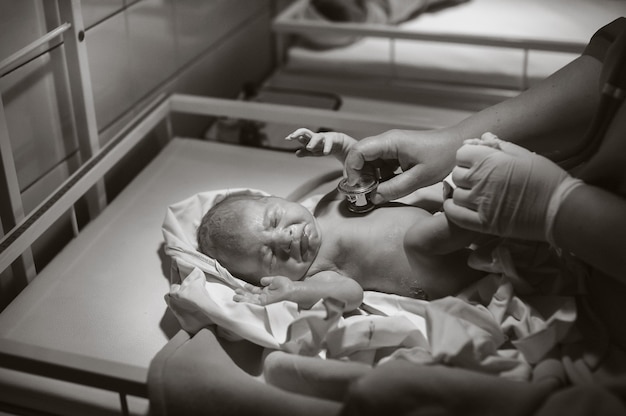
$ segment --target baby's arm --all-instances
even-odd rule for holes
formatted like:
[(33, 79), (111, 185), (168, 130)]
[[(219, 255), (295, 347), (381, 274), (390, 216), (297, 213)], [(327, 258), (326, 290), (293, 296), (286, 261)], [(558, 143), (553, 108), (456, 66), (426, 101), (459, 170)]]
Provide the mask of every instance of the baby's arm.
[(357, 140), (345, 134), (337, 132), (333, 132), (315, 133), (305, 128), (299, 128), (285, 138), (287, 140), (296, 140), (304, 146), (296, 152), (297, 157), (316, 156), (322, 156), (333, 155), (343, 164), (350, 148)]
[(242, 289), (237, 289), (233, 300), (265, 305), (285, 300), (297, 303), (301, 309), (308, 309), (323, 298), (332, 297), (346, 303), (346, 310), (353, 310), (359, 307), (363, 298), (363, 289), (356, 281), (332, 271), (324, 271), (299, 281), (293, 281), (283, 276), (277, 276), (263, 277), (260, 282), (262, 287), (255, 286), (248, 284)]
[(405, 253), (413, 270), (422, 271), (421, 287), (428, 295), (431, 300), (447, 296), (455, 295), (460, 291), (484, 276), (484, 272), (470, 268), (467, 262), (471, 251), (466, 247), (483, 235), (461, 228), (448, 220), (443, 213), (424, 218), (411, 226), (405, 235), (404, 244)]
[(480, 234), (476, 232), (464, 229), (449, 221), (444, 213), (439, 213), (423, 219), (409, 227), (405, 235), (404, 240), (405, 249), (409, 252), (413, 251), (425, 254), (440, 255), (463, 249), (473, 242)]

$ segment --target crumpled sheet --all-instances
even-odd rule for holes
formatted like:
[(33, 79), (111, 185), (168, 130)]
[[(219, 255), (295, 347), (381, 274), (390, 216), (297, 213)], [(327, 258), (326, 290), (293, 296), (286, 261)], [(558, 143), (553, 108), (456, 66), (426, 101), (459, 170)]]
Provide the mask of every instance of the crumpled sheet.
[[(296, 354), (357, 361), (373, 365), (391, 360), (407, 360), (421, 364), (440, 363), (520, 380), (530, 379), (532, 369), (556, 344), (572, 337), (571, 329), (576, 318), (576, 306), (573, 297), (550, 293), (564, 293), (561, 276), (549, 280), (553, 287), (546, 291), (545, 276), (541, 275), (533, 287), (533, 279), (528, 279), (528, 271), (535, 269), (555, 275), (554, 270), (544, 270), (534, 264), (540, 256), (530, 250), (511, 244), (497, 244), (472, 256), (471, 266), (486, 271), (486, 276), (458, 295), (428, 302), (389, 294), (365, 291), (363, 304), (358, 311), (345, 314), (341, 303), (331, 298), (322, 300), (309, 310), (298, 310), (296, 303), (285, 301), (265, 306), (233, 302), (234, 289), (245, 283), (231, 275), (217, 261), (197, 252), (196, 230), (204, 213), (227, 194), (240, 193), (266, 194), (258, 190), (238, 188), (200, 193), (169, 207), (163, 226), (167, 254), (172, 257), (172, 286), (165, 300), (183, 328), (192, 335), (208, 325), (216, 325), (220, 336), (230, 339), (245, 339), (267, 348), (286, 351)], [(319, 200), (318, 196), (302, 203), (311, 210)], [(522, 266), (513, 263), (513, 257), (524, 262)]]

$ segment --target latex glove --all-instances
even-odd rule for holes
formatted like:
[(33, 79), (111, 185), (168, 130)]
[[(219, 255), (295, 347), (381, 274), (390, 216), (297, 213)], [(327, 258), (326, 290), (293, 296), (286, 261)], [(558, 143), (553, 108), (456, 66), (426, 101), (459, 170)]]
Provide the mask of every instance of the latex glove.
[(550, 160), (511, 143), (500, 140), (491, 133), (485, 133), (480, 140), (474, 139), (466, 142), (457, 152), (457, 166), (453, 169), (452, 178), (457, 187), (454, 191), (453, 198), (444, 202), (444, 210), (450, 220), (464, 228), (505, 237), (511, 237), (530, 240), (547, 241), (554, 244), (552, 232), (555, 217), (561, 203), (571, 191), (583, 182), (573, 178), (565, 171)]

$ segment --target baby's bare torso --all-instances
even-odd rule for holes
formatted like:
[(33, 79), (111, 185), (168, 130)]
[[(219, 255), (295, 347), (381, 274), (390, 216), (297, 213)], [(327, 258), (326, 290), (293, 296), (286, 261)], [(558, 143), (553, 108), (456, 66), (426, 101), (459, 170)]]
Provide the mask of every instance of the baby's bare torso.
[(311, 275), (323, 270), (332, 270), (356, 280), (364, 289), (420, 298), (426, 293), (430, 298), (439, 297), (443, 294), (437, 292), (437, 281), (453, 279), (455, 273), (461, 273), (466, 269), (464, 256), (459, 257), (459, 253), (448, 255), (424, 255), (416, 261), (409, 261), (404, 249), (404, 237), (408, 228), (415, 223), (432, 220), (432, 214), (420, 208), (397, 204), (392, 204), (378, 208), (364, 215), (350, 213), (343, 200), (322, 200), (315, 213), (322, 235), (322, 242), (319, 253), (308, 274)]

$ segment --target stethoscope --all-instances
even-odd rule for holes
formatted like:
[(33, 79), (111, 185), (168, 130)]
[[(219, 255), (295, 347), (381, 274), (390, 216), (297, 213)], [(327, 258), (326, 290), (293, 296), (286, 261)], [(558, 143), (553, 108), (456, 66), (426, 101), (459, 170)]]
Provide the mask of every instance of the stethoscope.
[(600, 102), (584, 139), (579, 145), (567, 150), (567, 153), (552, 157), (553, 160), (566, 170), (570, 170), (579, 166), (590, 159), (597, 151), (617, 111), (626, 97), (626, 31), (620, 34), (613, 47), (618, 49), (616, 58), (608, 69), (608, 75), (601, 92)]

